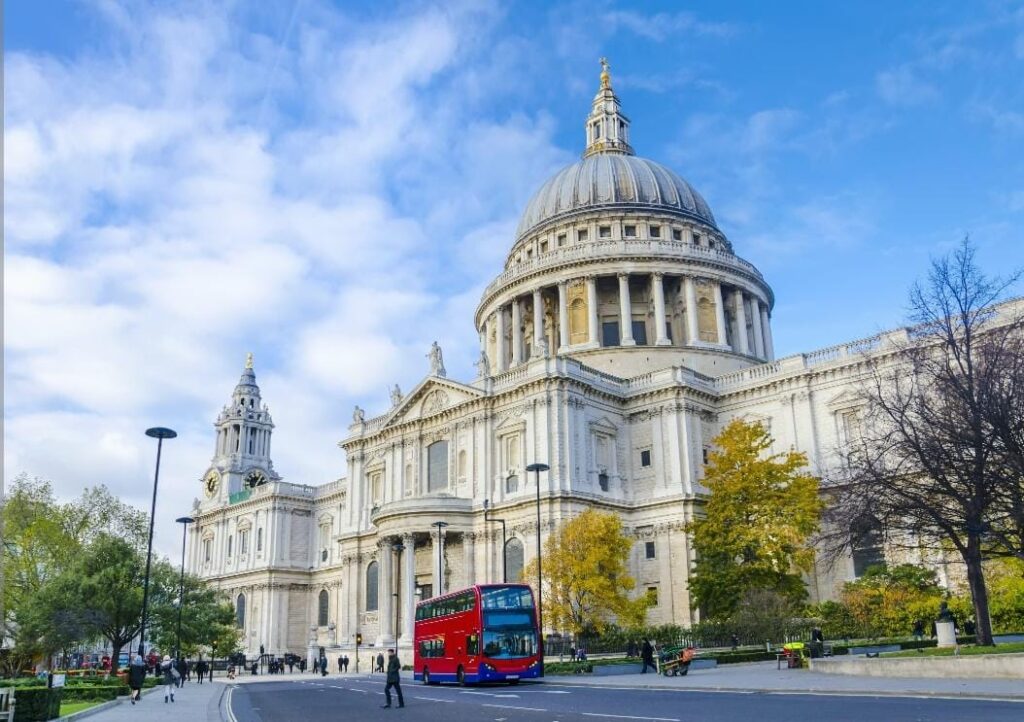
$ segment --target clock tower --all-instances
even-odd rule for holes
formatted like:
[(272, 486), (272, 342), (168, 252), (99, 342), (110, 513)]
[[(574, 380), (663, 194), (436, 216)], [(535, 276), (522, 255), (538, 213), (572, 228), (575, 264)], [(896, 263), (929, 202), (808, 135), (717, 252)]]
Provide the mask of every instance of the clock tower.
[(228, 501), (230, 496), (282, 478), (274, 471), (270, 455), (272, 431), (274, 427), (268, 408), (262, 402), (253, 367), (253, 355), (249, 353), (240, 379), (234, 390), (230, 403), (223, 407), (215, 423), (216, 433), (215, 453), (210, 466), (202, 478), (203, 491), (206, 498)]

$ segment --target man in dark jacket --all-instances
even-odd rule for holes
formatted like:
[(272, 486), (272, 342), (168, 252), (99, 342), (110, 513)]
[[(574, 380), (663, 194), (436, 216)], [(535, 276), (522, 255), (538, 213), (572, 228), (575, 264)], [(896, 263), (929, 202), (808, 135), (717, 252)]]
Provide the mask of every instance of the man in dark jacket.
[(389, 649), (385, 691), (386, 703), (383, 708), (391, 708), (391, 695), (390, 691), (393, 686), (397, 694), (399, 708), (404, 707), (404, 703), (402, 691), (400, 685), (400, 675), (401, 665), (394, 649)]
[(656, 671), (658, 671), (654, 663), (653, 656), (654, 650), (649, 640), (645, 639), (642, 646), (641, 655), (643, 665), (642, 669), (642, 673), (646, 673), (649, 666)]

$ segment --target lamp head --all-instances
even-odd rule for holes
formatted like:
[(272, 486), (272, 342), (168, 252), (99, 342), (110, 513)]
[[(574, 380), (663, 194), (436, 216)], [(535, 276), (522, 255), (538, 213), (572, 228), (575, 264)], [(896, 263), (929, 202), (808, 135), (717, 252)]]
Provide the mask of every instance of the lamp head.
[(547, 464), (541, 463), (535, 463), (526, 467), (525, 471), (532, 472), (538, 472), (547, 471), (551, 469)]
[(188, 516), (178, 517), (175, 521), (178, 523), (181, 523), (186, 525), (195, 522), (194, 518)]
[(153, 438), (164, 439), (176, 438), (177, 434), (174, 430), (162, 427), (153, 427), (145, 431), (146, 435)]

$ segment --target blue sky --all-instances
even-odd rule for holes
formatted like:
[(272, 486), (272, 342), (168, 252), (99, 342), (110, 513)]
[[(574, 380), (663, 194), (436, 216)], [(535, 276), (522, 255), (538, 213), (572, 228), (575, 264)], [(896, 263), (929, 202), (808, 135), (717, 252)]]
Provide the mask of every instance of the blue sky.
[[(289, 481), (320, 484), (345, 474), (337, 446), (356, 402), (374, 415), (387, 405), (387, 386), (413, 387), (426, 371), (429, 342), (439, 339), (452, 377), (468, 379), (477, 350), (471, 315), (482, 289), (501, 267), (523, 205), (543, 180), (582, 151), (582, 123), (597, 85), (598, 58), (607, 55), (638, 153), (670, 165), (703, 193), (738, 253), (759, 266), (776, 293), (773, 328), (779, 356), (838, 343), (902, 323), (907, 289), (929, 262), (970, 232), (984, 267), (994, 274), (1024, 264), (1020, 235), (1024, 202), (1024, 2), (686, 3), (569, 2), (565, 3), (335, 3), (313, 0), (227, 3), (9, 0), (5, 5), (5, 479), (22, 471), (52, 479), (64, 496), (98, 481), (144, 506), (154, 452), (141, 429), (160, 423), (182, 434), (167, 451), (160, 517), (171, 519), (188, 508), (213, 449), (212, 419), (229, 396), (248, 350), (255, 352), (257, 376), (276, 419), (274, 464)], [(159, 530), (164, 548), (174, 550), (172, 521)]]

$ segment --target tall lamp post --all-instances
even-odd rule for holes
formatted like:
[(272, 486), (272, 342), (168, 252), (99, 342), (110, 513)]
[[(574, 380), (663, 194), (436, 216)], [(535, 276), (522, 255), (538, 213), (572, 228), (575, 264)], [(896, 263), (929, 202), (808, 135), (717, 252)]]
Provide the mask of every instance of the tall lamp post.
[(443, 592), (443, 586), (444, 580), (442, 554), (442, 530), (449, 525), (446, 521), (437, 521), (431, 525), (437, 527), (438, 547), (438, 589), (434, 596), (440, 596)]
[(139, 643), (138, 654), (144, 659), (144, 638), (148, 607), (148, 592), (151, 568), (153, 533), (160, 464), (163, 439), (174, 439), (178, 434), (171, 429), (162, 427), (155, 427), (146, 430), (145, 434), (150, 437), (158, 439), (158, 447), (151, 508), (145, 576), (144, 581), (144, 591), (142, 613), (139, 636)]
[(396, 654), (397, 652), (400, 628), (401, 577), (401, 555), (405, 547), (401, 542), (397, 542), (392, 545), (392, 550), (395, 555), (396, 581), (396, 590), (394, 594), (395, 602), (395, 630), (394, 634)]
[(544, 677), (544, 643), (543, 634), (542, 587), (541, 512), (540, 489), (539, 474), (543, 471), (549, 471), (550, 467), (543, 463), (535, 463), (526, 467), (526, 472), (535, 472), (536, 486), (537, 537), (538, 594), (538, 621), (540, 664), (540, 676)]
[(507, 583), (506, 548), (507, 541), (506, 524), (506, 519), (493, 518), (489, 516), (489, 500), (484, 499), (484, 516), (485, 522), (491, 522), (500, 523), (502, 527), (502, 579), (503, 583)]
[(184, 599), (183, 593), (185, 553), (187, 530), (188, 525), (194, 522), (194, 518), (188, 516), (184, 516), (174, 520), (178, 523), (182, 524), (183, 532), (181, 568), (179, 588), (179, 597), (177, 621), (176, 649), (175, 660), (180, 659), (181, 655), (180, 641), (181, 633), (182, 612)]

